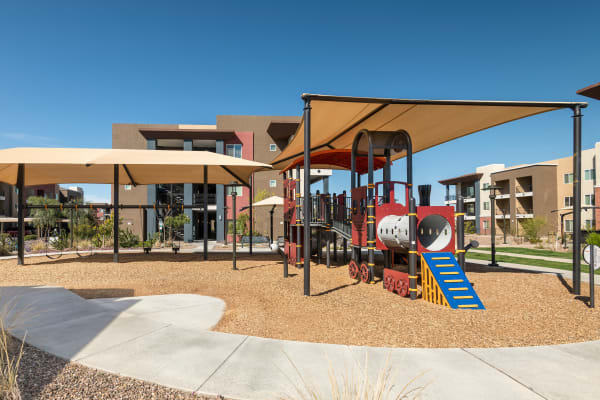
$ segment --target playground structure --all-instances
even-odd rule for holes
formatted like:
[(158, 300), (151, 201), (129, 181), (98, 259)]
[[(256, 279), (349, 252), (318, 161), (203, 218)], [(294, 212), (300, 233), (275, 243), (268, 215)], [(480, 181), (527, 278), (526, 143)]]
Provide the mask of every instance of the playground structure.
[[(310, 295), (310, 257), (316, 253), (319, 264), (321, 259), (321, 237), (325, 235), (328, 267), (330, 263), (330, 242), (337, 242), (337, 235), (342, 235), (345, 263), (347, 242), (351, 240), (352, 248), (349, 275), (373, 284), (376, 270), (376, 250), (381, 251), (383, 268), (382, 281), (385, 289), (417, 299), (417, 284), (420, 279), (424, 299), (455, 308), (484, 308), (464, 274), (464, 254), (471, 245), (464, 246), (464, 215), (462, 199), (457, 199), (456, 216), (452, 207), (430, 206), (427, 187), (422, 188), (421, 201), (418, 207), (413, 196), (412, 177), (412, 154), (464, 136), (515, 120), (550, 111), (568, 109), (573, 111), (574, 182), (573, 189), (575, 225), (579, 226), (581, 215), (581, 111), (588, 103), (569, 102), (481, 101), (366, 98), (303, 94), (304, 112), (302, 122), (285, 149), (272, 162), (274, 168), (284, 170), (284, 217), (285, 223), (284, 276), (288, 276), (288, 263), (304, 268), (304, 295)], [(312, 167), (351, 170), (350, 195), (311, 194), (309, 175)], [(403, 157), (407, 158), (406, 181), (392, 181), (390, 174), (391, 162)], [(573, 252), (573, 292), (580, 295), (581, 273), (579, 254)], [(383, 168), (383, 181), (375, 183), (373, 171)], [(574, 247), (579, 249), (581, 242), (580, 231), (575, 230)], [(368, 173), (368, 185), (361, 185), (359, 176)], [(299, 187), (301, 168), (304, 174), (304, 188)], [(395, 267), (403, 264), (409, 271), (401, 271)], [(367, 250), (366, 263), (362, 260), (364, 246)]]
[[(327, 267), (331, 264), (330, 243), (334, 242), (334, 258), (337, 258), (337, 235), (341, 235), (344, 242), (344, 264), (346, 260), (347, 240), (351, 241), (351, 259), (348, 265), (349, 277), (370, 284), (375, 283), (376, 269), (376, 251), (380, 251), (382, 256), (378, 258), (384, 269), (379, 273), (384, 289), (412, 299), (417, 299), (417, 286), (421, 283), (423, 300), (455, 308), (484, 308), (464, 273), (464, 253), (469, 248), (464, 248), (464, 212), (456, 212), (459, 236), (455, 247), (455, 217), (454, 206), (430, 206), (430, 185), (419, 186), (420, 203), (417, 207), (413, 198), (412, 155), (412, 143), (410, 135), (405, 130), (391, 131), (375, 131), (361, 130), (354, 138), (351, 151), (327, 150), (315, 153), (311, 160), (327, 159), (329, 164), (341, 168), (350, 166), (351, 175), (351, 197), (344, 192), (340, 195), (318, 194), (311, 200), (311, 225), (316, 234), (316, 240), (311, 241), (311, 254), (316, 252), (319, 260), (322, 246), (322, 236), (326, 239)], [(284, 170), (284, 220), (287, 236), (284, 252), (291, 263), (299, 267), (304, 265), (301, 250), (304, 244), (300, 230), (305, 215), (302, 211), (301, 196), (291, 172), (294, 166), (298, 177), (301, 159), (298, 159)], [(406, 156), (406, 179), (402, 181), (391, 180), (392, 156), (403, 152)], [(383, 169), (383, 181), (374, 182), (374, 171)], [(362, 174), (367, 174), (367, 184), (361, 184)], [(364, 247), (367, 251), (366, 261), (362, 259)], [(457, 253), (459, 261), (454, 258)]]

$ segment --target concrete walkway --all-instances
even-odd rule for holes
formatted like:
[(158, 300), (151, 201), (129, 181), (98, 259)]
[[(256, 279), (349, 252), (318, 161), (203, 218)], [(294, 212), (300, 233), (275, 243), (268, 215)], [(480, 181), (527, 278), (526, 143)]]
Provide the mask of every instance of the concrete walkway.
[[(543, 256), (525, 254), (505, 252), (500, 251), (503, 248), (497, 248), (496, 255), (533, 259), (549, 261), (565, 263), (569, 264), (573, 263), (571, 259)], [(491, 255), (491, 251), (485, 250), (474, 249), (470, 249), (469, 252), (475, 253), (486, 254)]]
[(17, 336), (27, 331), (27, 342), (55, 355), (91, 367), (180, 389), (241, 399), (269, 399), (294, 394), (293, 384), (300, 384), (300, 379), (293, 366), (322, 393), (319, 398), (330, 398), (329, 368), (334, 371), (340, 382), (343, 376), (359, 376), (367, 361), (369, 377), (374, 380), (387, 361), (394, 368), (396, 391), (418, 375), (427, 372), (416, 383), (416, 387), (430, 382), (421, 398), (430, 399), (586, 399), (600, 398), (600, 341), (575, 344), (519, 348), (467, 349), (374, 348), (286, 341), (208, 331), (219, 320), (225, 308), (223, 301), (215, 298), (188, 294), (112, 299), (85, 300), (60, 287), (9, 287), (0, 289), (0, 306), (8, 310), (6, 321), (21, 318), (21, 325), (12, 328)]

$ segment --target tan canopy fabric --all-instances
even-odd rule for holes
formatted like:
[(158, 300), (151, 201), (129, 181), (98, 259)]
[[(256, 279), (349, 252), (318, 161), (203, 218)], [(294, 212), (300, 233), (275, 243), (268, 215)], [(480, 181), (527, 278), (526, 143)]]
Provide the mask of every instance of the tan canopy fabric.
[(71, 183), (90, 183), (109, 184), (114, 182), (114, 165), (119, 164), (119, 184), (146, 184), (204, 182), (204, 166), (207, 167), (208, 182), (214, 184), (228, 184), (236, 181), (241, 184), (248, 185), (250, 174), (256, 171), (271, 168), (270, 165), (205, 151), (144, 150), (122, 149), (35, 148), (13, 148), (0, 150), (0, 181), (13, 185), (17, 183), (18, 164), (25, 164), (25, 186), (44, 184)]
[[(311, 110), (311, 151), (330, 149), (351, 149), (353, 140), (358, 132), (363, 129), (386, 131), (405, 130), (411, 135), (414, 153), (421, 151), (463, 136), (518, 119), (541, 113), (587, 103), (547, 102), (524, 102), (437, 100), (414, 100), (343, 97), (305, 94), (301, 97), (310, 100)], [(274, 169), (283, 169), (297, 157), (304, 153), (304, 118), (290, 143), (272, 162)], [(402, 157), (404, 153), (395, 155), (395, 159)]]
[(270, 197), (257, 202), (253, 203), (253, 207), (280, 206), (284, 205), (283, 204), (283, 198), (278, 196), (272, 196)]

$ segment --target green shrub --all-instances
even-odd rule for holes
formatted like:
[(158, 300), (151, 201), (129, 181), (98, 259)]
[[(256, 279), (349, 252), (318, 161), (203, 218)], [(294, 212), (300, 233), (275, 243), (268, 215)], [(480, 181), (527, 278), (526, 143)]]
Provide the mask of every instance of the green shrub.
[(475, 225), (473, 221), (466, 221), (464, 224), (464, 230), (465, 234), (474, 234), (476, 233), (476, 229)]
[(0, 234), (0, 256), (9, 256), (14, 247), (14, 244), (12, 238), (7, 234)]
[(24, 238), (25, 241), (33, 240), (37, 240), (37, 238), (38, 238), (36, 234), (31, 234), (29, 235), (25, 235)]
[(588, 244), (598, 246), (600, 247), (600, 233), (593, 232), (589, 232), (586, 239), (586, 244)]
[(49, 243), (54, 249), (59, 250), (63, 250), (69, 247), (70, 242), (69, 239), (68, 235), (66, 233), (62, 233), (56, 237), (52, 238), (49, 239)]
[(139, 246), (140, 242), (139, 236), (134, 234), (130, 229), (126, 229), (128, 230), (120, 230), (119, 233), (119, 246), (124, 248), (128, 248), (135, 247)]
[(536, 217), (524, 220), (521, 224), (523, 230), (524, 236), (530, 243), (537, 243), (541, 242), (540, 237), (540, 232), (542, 228), (546, 225), (546, 219), (542, 217)]

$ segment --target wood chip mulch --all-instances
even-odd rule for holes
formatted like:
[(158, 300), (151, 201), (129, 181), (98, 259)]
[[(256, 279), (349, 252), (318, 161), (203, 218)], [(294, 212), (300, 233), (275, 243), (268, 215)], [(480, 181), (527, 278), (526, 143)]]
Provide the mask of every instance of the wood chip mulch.
[(86, 298), (117, 297), (177, 293), (193, 293), (223, 298), (227, 304), (226, 314), (214, 330), (225, 332), (281, 339), (355, 345), (402, 347), (497, 347), (559, 344), (600, 339), (600, 308), (590, 309), (586, 304), (587, 284), (582, 284), (582, 295), (578, 298), (568, 291), (570, 283), (552, 275), (492, 269), (470, 265), (467, 274), (487, 309), (483, 311), (467, 310), (453, 310), (419, 300), (413, 301), (384, 291), (380, 282), (374, 285), (357, 283), (348, 277), (346, 265), (328, 269), (323, 264), (311, 267), (311, 297), (303, 297), (303, 271), (290, 267), (290, 278), (283, 279), (281, 257), (268, 255), (238, 255), (238, 271), (232, 271), (230, 255), (210, 255), (209, 262), (202, 261), (202, 254), (122, 254), (120, 264), (112, 263), (112, 255), (97, 255), (87, 258), (64, 256), (56, 261), (38, 257), (26, 260), (26, 266), (18, 267), (15, 260), (0, 261), (0, 286), (21, 285), (56, 285), (65, 287)]

